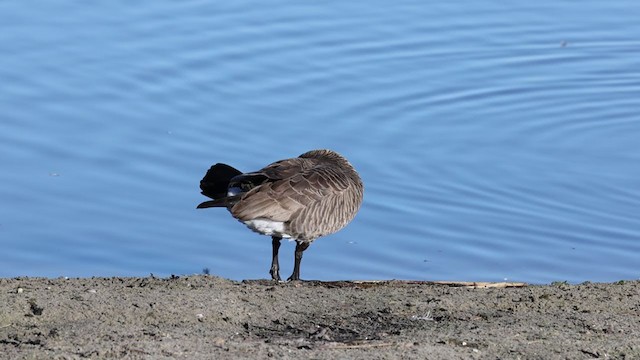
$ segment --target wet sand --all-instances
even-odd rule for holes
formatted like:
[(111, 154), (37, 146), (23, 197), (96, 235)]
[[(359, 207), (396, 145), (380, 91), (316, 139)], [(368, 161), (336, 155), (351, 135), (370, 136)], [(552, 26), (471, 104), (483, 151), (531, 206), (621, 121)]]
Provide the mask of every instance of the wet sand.
[(631, 281), (607, 284), (588, 283), (577, 285), (560, 284), (501, 288), (468, 288), (451, 285), (397, 282), (313, 282), (275, 283), (268, 281), (237, 282), (206, 275), (194, 275), (168, 278), (104, 278), (52, 279), (32, 278), (0, 279), (0, 358), (59, 359), (93, 358), (194, 359), (292, 358), (301, 359), (385, 359), (396, 358), (419, 359), (640, 359), (640, 281)]

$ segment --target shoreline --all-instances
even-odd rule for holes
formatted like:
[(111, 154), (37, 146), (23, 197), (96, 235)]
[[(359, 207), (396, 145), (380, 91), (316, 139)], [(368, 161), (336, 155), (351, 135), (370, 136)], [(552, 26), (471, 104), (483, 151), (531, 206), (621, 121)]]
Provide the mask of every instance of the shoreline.
[(268, 280), (232, 281), (208, 275), (191, 275), (166, 278), (147, 277), (79, 278), (0, 278), (0, 358), (138, 358), (195, 359), (218, 358), (311, 358), (324, 359), (347, 358), (436, 358), (440, 359), (497, 358), (549, 359), (558, 358), (640, 358), (640, 280), (600, 283), (533, 285), (522, 284), (479, 286), (478, 282), (467, 288), (462, 283), (401, 281), (313, 281), (278, 283)]

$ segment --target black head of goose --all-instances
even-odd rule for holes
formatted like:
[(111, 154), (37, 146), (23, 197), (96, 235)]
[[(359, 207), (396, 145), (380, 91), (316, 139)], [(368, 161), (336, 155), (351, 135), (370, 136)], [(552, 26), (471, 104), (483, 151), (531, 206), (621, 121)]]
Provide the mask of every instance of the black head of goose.
[(197, 208), (226, 207), (234, 217), (254, 231), (272, 237), (272, 262), (270, 273), (274, 280), (280, 280), (278, 257), (280, 241), (284, 238), (296, 241), (294, 269), (288, 280), (299, 280), (302, 254), (316, 238), (339, 231), (354, 218), (360, 207), (363, 197), (364, 187), (359, 175), (346, 158), (331, 150), (313, 150), (294, 158), (277, 161), (255, 172), (243, 173), (228, 165), (219, 163), (212, 166), (200, 182), (202, 194), (213, 199), (199, 204)]

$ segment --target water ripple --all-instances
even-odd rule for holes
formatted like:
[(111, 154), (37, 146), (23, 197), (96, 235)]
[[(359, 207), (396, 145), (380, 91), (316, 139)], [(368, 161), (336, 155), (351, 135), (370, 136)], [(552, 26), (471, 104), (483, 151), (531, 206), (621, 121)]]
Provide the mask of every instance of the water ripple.
[[(549, 281), (608, 281), (637, 277), (640, 199), (637, 143), (640, 81), (637, 39), (629, 35), (640, 32), (630, 0), (613, 4), (585, 3), (580, 8), (557, 2), (522, 4), (425, 4), (406, 0), (393, 5), (344, 3), (321, 4), (276, 2), (267, 6), (245, 3), (178, 2), (125, 7), (119, 2), (92, 6), (63, 1), (33, 9), (19, 2), (0, 3), (4, 28), (0, 40), (0, 81), (0, 105), (4, 118), (0, 125), (1, 198), (6, 207), (0, 208), (0, 261), (7, 266), (0, 276), (32, 275), (45, 276), (143, 275), (198, 272), (207, 266), (212, 273), (237, 279), (266, 276), (269, 264), (270, 240), (248, 231), (224, 211), (196, 211), (199, 179), (211, 164), (224, 161), (246, 171), (315, 148), (331, 147), (345, 154), (360, 172), (367, 186), (362, 212), (345, 230), (317, 241), (305, 256), (302, 277), (323, 279), (388, 278)], [(292, 244), (284, 244), (282, 259), (284, 273), (292, 267)]]

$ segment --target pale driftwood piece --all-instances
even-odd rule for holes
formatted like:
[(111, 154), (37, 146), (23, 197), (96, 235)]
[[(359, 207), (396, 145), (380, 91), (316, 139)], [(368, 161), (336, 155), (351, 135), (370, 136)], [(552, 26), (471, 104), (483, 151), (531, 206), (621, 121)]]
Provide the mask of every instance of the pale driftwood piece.
[(321, 346), (321, 348), (336, 349), (347, 349), (368, 348), (378, 348), (383, 347), (398, 346), (402, 344), (384, 342), (386, 343), (329, 343)]
[(446, 285), (455, 287), (478, 288), (499, 288), (520, 287), (524, 287), (529, 284), (522, 282), (469, 282), (433, 281), (434, 284)]
[[(337, 287), (363, 287), (388, 286), (417, 285), (431, 285), (455, 287), (474, 288), (480, 289), (489, 288), (499, 288), (522, 287), (528, 286), (528, 283), (518, 282), (479, 282), (457, 281), (431, 281), (409, 280), (354, 280), (330, 281), (308, 280), (310, 281), (292, 282), (296, 286), (301, 286), (305, 285), (312, 286)], [(259, 280), (243, 280), (243, 283), (248, 284), (270, 285), (281, 284), (288, 284), (281, 282), (279, 283), (274, 281), (257, 279)]]
[(458, 281), (431, 281), (409, 280), (355, 280), (351, 281), (345, 281), (357, 284), (361, 284), (365, 285), (369, 284), (374, 285), (385, 285), (383, 284), (391, 285), (396, 284), (419, 285), (440, 285), (454, 287), (477, 288), (498, 288), (521, 287), (527, 286), (527, 284), (522, 282), (480, 282)]

